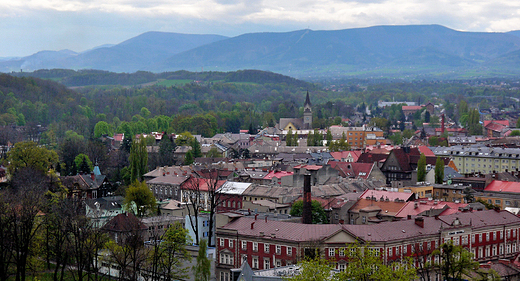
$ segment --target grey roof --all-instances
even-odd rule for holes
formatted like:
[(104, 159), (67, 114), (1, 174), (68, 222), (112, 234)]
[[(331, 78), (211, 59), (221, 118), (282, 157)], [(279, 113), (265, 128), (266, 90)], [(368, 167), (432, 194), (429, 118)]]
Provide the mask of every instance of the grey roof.
[(282, 130), (290, 123), (291, 123), (297, 128), (295, 129), (299, 129), (303, 128), (303, 120), (300, 118), (280, 118), (279, 125), (278, 129)]
[(445, 147), (429, 147), (436, 156), (450, 156), (463, 157), (467, 156), (476, 157), (499, 158), (512, 158), (516, 159), (520, 157), (520, 148), (511, 148), (489, 147), (484, 146), (480, 145), (467, 146), (455, 145), (457, 146)]
[(106, 210), (118, 210), (122, 208), (122, 206), (124, 199), (122, 196), (112, 196), (108, 197), (104, 197), (95, 199), (90, 199), (85, 201), (85, 202), (90, 208), (95, 209), (99, 207), (99, 209)]

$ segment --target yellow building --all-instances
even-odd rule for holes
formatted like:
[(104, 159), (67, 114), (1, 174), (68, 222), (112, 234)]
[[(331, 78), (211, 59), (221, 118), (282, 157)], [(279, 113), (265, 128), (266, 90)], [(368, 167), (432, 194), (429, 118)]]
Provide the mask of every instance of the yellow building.
[(412, 186), (402, 187), (397, 190), (400, 192), (407, 192), (416, 194), (416, 197), (421, 198), (433, 198), (433, 189), (434, 189), (432, 185), (428, 185), (426, 186)]
[(520, 148), (506, 148), (471, 146), (458, 146), (444, 147), (438, 147), (432, 148), (432, 150), (436, 156), (449, 157), (453, 160), (460, 174), (464, 174), (479, 173), (488, 174), (496, 172), (506, 172), (515, 171), (520, 168)]

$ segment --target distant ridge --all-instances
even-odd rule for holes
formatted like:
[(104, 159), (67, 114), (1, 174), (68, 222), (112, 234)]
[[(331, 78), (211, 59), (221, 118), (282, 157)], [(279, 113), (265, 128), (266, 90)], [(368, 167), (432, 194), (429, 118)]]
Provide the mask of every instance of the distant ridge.
[(196, 71), (231, 71), (245, 69), (254, 69), (271, 71), (295, 77), (334, 75), (370, 76), (375, 75), (428, 75), (440, 73), (461, 74), (479, 69), (479, 76), (487, 71), (494, 73), (506, 66), (509, 75), (520, 75), (520, 64), (514, 62), (519, 61), (520, 41), (520, 31), (513, 31), (505, 33), (461, 32), (438, 25), (405, 25), (401, 26), (378, 26), (338, 30), (301, 30), (277, 33), (273, 32), (249, 33), (230, 38), (217, 35), (201, 35), (155, 32), (147, 32), (110, 47), (102, 47), (78, 54), (74, 53), (58, 53), (37, 59), (28, 57), (17, 60), (0, 61), (0, 72), (19, 71), (22, 65), (41, 68), (88, 69), (96, 69), (117, 72), (134, 72), (140, 70), (158, 72), (183, 70)]

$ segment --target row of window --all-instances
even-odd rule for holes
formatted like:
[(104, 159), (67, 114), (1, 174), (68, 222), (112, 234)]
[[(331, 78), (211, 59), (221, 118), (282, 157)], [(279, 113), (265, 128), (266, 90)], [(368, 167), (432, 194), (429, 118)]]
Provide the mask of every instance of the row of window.
[[(234, 239), (231, 239), (219, 238), (219, 243), (220, 247), (225, 247), (225, 242), (227, 239), (228, 243), (228, 247), (233, 249), (234, 245)], [(271, 244), (267, 243), (260, 243), (261, 244), (263, 244), (263, 249), (264, 253), (269, 253)], [(288, 256), (292, 256), (293, 251), (293, 247), (287, 246), (284, 248), (286, 249), (286, 253)], [(254, 252), (258, 252), (258, 246), (259, 246), (259, 242), (252, 242), (252, 249)], [(282, 254), (282, 246), (280, 245), (275, 245), (275, 253), (278, 254)], [(241, 241), (241, 249), (243, 250), (247, 250), (247, 241)]]
[[(471, 250), (476, 259), (483, 259), (483, 258), (495, 256), (504, 254), (504, 246), (505, 245), (501, 244), (500, 245), (496, 245), (481, 247), (475, 247)], [(505, 249), (505, 253), (507, 254), (516, 253), (517, 247), (516, 243), (512, 243), (514, 244), (506, 244)]]
[(232, 208), (236, 208), (240, 209), (241, 207), (241, 203), (239, 200), (238, 202), (232, 201), (228, 201), (230, 200), (221, 202), (221, 206), (223, 207)]

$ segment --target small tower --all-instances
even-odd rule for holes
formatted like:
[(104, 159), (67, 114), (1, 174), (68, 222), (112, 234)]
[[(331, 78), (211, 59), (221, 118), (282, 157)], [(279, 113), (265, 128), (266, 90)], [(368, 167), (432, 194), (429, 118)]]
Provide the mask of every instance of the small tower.
[(312, 129), (312, 105), (310, 101), (309, 92), (307, 91), (306, 99), (304, 104), (303, 123), (304, 129)]

